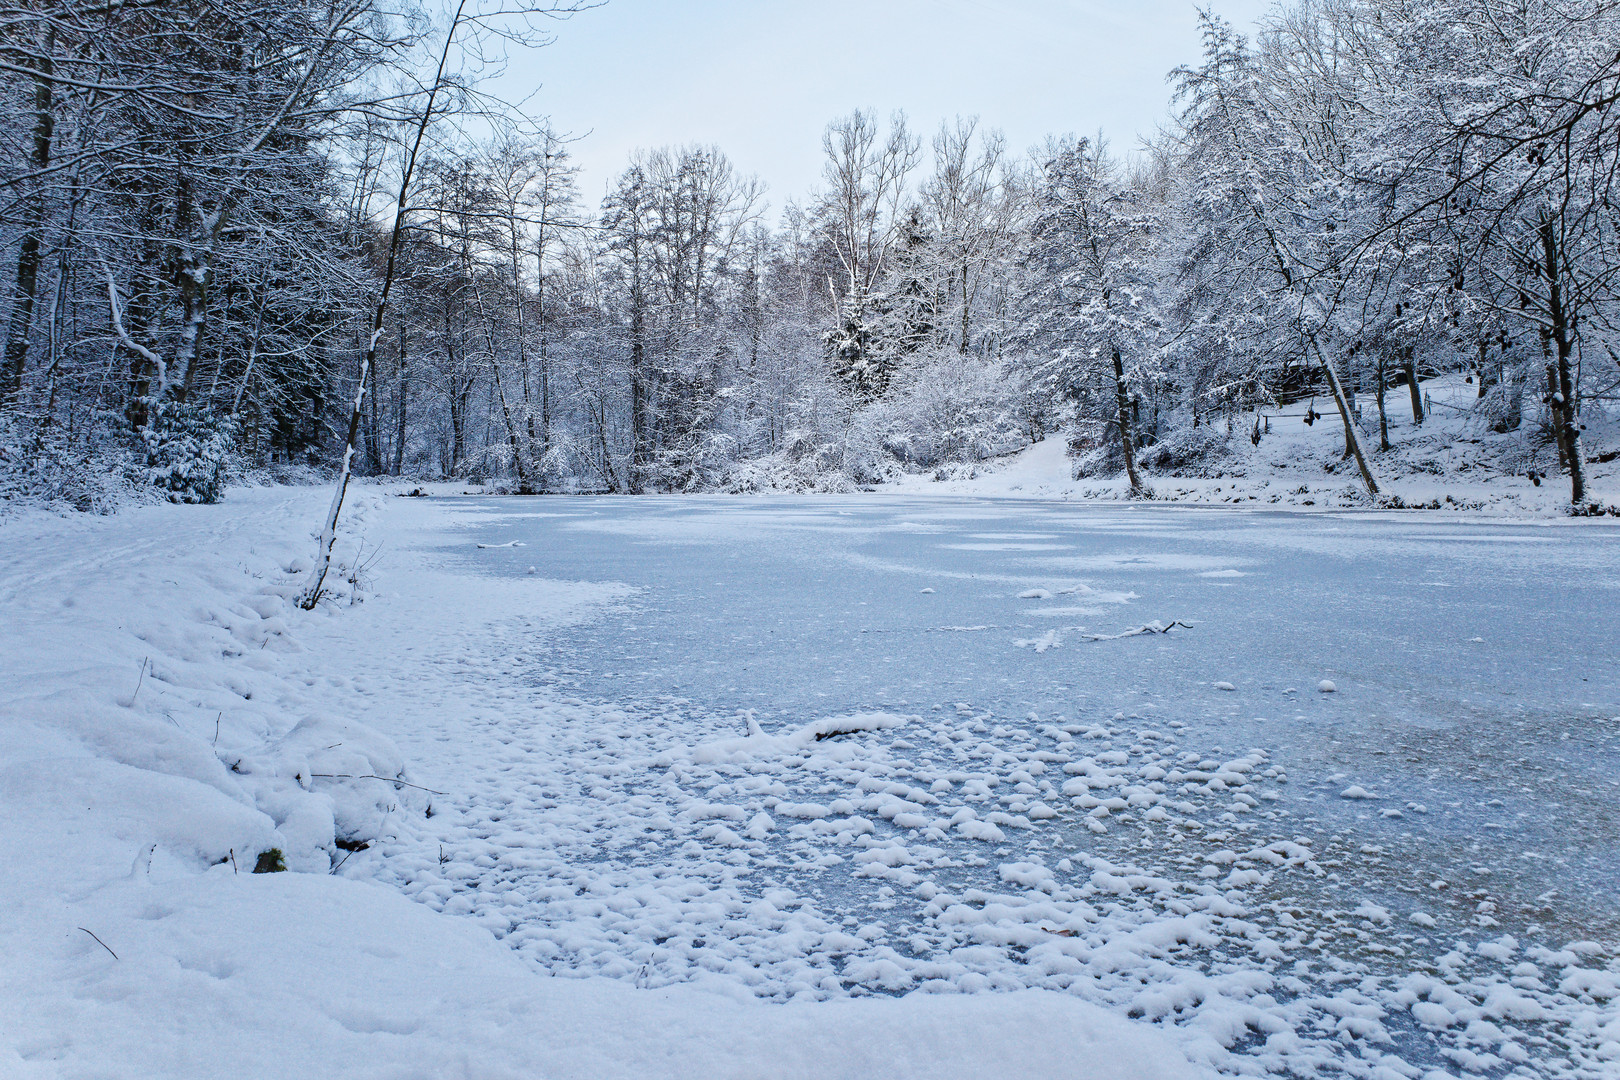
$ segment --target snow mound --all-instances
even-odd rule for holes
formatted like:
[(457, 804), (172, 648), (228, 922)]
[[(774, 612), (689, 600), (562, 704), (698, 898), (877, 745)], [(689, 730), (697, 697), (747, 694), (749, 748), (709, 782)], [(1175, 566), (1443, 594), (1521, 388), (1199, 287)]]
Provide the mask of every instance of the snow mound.
[(756, 724), (750, 723), (751, 733), (745, 736), (700, 743), (688, 751), (687, 760), (699, 764), (749, 761), (780, 757), (797, 753), (819, 742), (840, 736), (895, 728), (919, 718), (880, 712), (871, 712), (818, 719), (786, 734), (774, 735), (759, 731)]

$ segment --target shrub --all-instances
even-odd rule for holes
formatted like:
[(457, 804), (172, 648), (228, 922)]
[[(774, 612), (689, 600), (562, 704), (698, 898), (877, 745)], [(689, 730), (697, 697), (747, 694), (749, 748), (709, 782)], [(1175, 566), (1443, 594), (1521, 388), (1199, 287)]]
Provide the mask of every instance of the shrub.
[(169, 501), (183, 503), (215, 503), (223, 494), (223, 477), (230, 460), (237, 429), (236, 419), (231, 415), (219, 416), (196, 404), (165, 402), (157, 409), (152, 422), (142, 433), (145, 450), (144, 464), (131, 465), (131, 477), (151, 484)]

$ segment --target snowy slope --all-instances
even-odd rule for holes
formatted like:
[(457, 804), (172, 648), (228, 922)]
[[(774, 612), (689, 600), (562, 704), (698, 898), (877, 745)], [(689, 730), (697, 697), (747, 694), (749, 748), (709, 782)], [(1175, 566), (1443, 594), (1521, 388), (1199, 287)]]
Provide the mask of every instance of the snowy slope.
[[(0, 519), (0, 626), (0, 909), (0, 1075), (24, 1077), (537, 1076), (978, 1076), (1171, 1077), (1197, 1073), (1159, 1031), (1064, 994), (1045, 992), (761, 1004), (741, 985), (716, 982), (643, 991), (613, 979), (544, 979), (478, 922), (438, 913), (380, 885), (324, 872), (348, 855), (335, 841), (381, 843), (424, 822), (435, 796), (421, 761), (407, 760), (392, 737), (356, 717), (386, 717), (391, 733), (453, 740), (488, 673), (459, 660), (490, 625), (518, 622), (532, 632), (584, 617), (625, 594), (620, 586), (526, 579), (495, 582), (445, 570), (442, 511), (361, 490), (339, 549), (358, 564), (381, 544), (388, 556), (312, 614), (293, 605), (325, 491), (266, 489), (236, 492), (220, 507), (142, 507), (109, 519), (21, 514)], [(273, 848), (298, 872), (252, 874), (252, 865)]]
[[(1400, 505), (1479, 511), (1500, 515), (1559, 515), (1567, 509), (1570, 488), (1551, 446), (1528, 450), (1522, 432), (1493, 434), (1471, 412), (1475, 388), (1454, 375), (1422, 383), (1432, 411), (1422, 426), (1414, 424), (1404, 387), (1386, 395), (1392, 450), (1379, 453), (1374, 402), (1362, 395), (1362, 441), (1383, 496), (1400, 498)], [(1211, 504), (1245, 504), (1345, 508), (1371, 505), (1353, 464), (1343, 460), (1344, 431), (1331, 402), (1313, 402), (1321, 417), (1309, 426), (1301, 418), (1311, 401), (1257, 414), (1271, 421), (1257, 446), (1247, 438), (1258, 416), (1253, 411), (1234, 415), (1229, 456), (1200, 462), (1196, 470), (1143, 468), (1143, 476), (1156, 499)], [(973, 467), (965, 478), (959, 469), (939, 481), (927, 475), (908, 476), (884, 489), (920, 494), (937, 493), (1075, 499), (1124, 499), (1129, 492), (1123, 476), (1074, 478), (1075, 461), (1067, 455), (1064, 437), (1055, 434), (1011, 457)], [(1593, 404), (1584, 419), (1589, 499), (1607, 505), (1620, 502), (1620, 456), (1610, 452), (1620, 434), (1620, 425)], [(1142, 454), (1151, 463), (1153, 447)]]

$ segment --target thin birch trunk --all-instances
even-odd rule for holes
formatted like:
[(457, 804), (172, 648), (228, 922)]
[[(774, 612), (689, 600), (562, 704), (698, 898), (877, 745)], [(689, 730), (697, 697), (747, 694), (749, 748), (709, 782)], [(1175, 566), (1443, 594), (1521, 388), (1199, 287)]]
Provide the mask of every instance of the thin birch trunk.
[(336, 538), (336, 527), (350, 478), (355, 446), (362, 418), (366, 384), (383, 330), (396, 270), (397, 258), (408, 212), (411, 183), (424, 137), (432, 118), (438, 92), (442, 89), (450, 50), (467, 1), (461, 0), (450, 23), (433, 82), (404, 165), (391, 233), (382, 287), (374, 313), (369, 339), (360, 361), (354, 402), (351, 410), (339, 477), (319, 541), (317, 562), (313, 577), (299, 604), (306, 610), (313, 609), (322, 596)]

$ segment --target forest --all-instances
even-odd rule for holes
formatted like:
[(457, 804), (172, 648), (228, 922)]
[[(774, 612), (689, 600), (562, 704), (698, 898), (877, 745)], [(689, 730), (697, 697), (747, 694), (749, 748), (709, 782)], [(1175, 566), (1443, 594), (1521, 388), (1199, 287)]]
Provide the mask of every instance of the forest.
[(1390, 415), (1423, 421), (1422, 378), (1460, 374), (1476, 389), (1470, 421), (1558, 468), (1572, 508), (1590, 504), (1584, 470), (1598, 448), (1583, 422), (1613, 404), (1620, 382), (1614, 299), (1620, 260), (1614, 189), (1620, 161), (1620, 5), (1609, 0), (1315, 0), (1276, 5), (1251, 36), (1203, 12), (1201, 60), (1168, 74), (1165, 124), (1144, 147), (1112, 147), (1104, 135), (1055, 135), (1026, 151), (1009, 145), (988, 119), (959, 118), (920, 132), (903, 115), (858, 109), (826, 124), (820, 185), (776, 199), (720, 146), (661, 146), (635, 152), (597, 203), (582, 194), (566, 131), (496, 100), (478, 79), (501, 50), (540, 45), (573, 7), (397, 12), (369, 0), (13, 0), (0, 11), (0, 265), (4, 350), (0, 371), (0, 491), (105, 510), (137, 490), (182, 502), (213, 502), (231, 479), (260, 470), (283, 480), (353, 474), (478, 480), (512, 492), (845, 491), (992, 459), (1049, 437), (1067, 439), (1077, 470), (1123, 477), (1145, 495), (1151, 473), (1216, 469), (1235, 445), (1263, 438), (1246, 414), (1309, 398), (1343, 420), (1345, 468), (1376, 499)]

